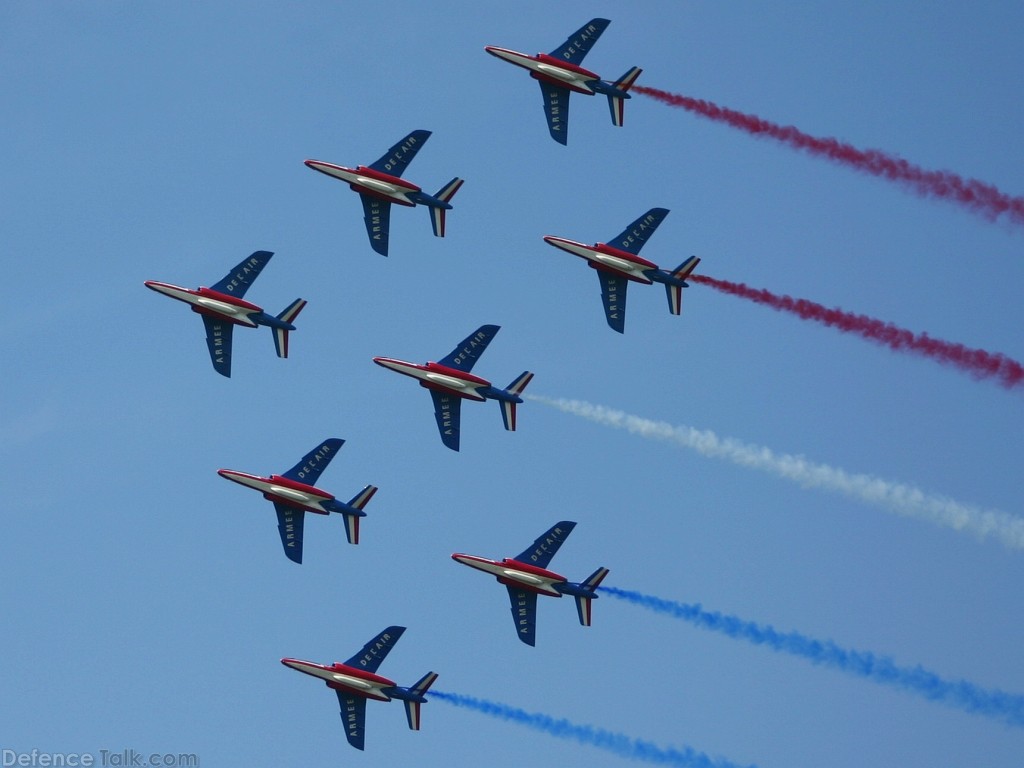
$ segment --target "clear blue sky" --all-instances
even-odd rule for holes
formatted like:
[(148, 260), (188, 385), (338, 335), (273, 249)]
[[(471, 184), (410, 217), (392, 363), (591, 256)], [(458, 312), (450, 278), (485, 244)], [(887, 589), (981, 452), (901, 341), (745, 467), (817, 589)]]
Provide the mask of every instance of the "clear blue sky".
[[(426, 392), (371, 363), (373, 355), (435, 360), (484, 322), (503, 326), (475, 371), (503, 387), (525, 368), (537, 374), (528, 392), (583, 400), (728, 436), (1008, 513), (1020, 513), (1023, 397), (994, 385), (694, 285), (674, 318), (659, 287), (631, 286), (625, 336), (605, 327), (596, 278), (582, 262), (542, 243), (543, 234), (603, 242), (654, 205), (673, 211), (642, 253), (665, 268), (697, 253), (702, 273), (854, 310), (951, 340), (1024, 358), (1024, 232), (638, 97), (627, 104), (624, 128), (612, 127), (604, 98), (572, 97), (568, 148), (547, 137), (537, 87), (523, 72), (484, 54), (484, 45), (549, 52), (592, 16), (613, 21), (584, 63), (608, 79), (642, 65), (640, 83), (701, 98), (1024, 193), (1024, 134), (1020, 66), (1024, 11), (1019, 3), (557, 3), (135, 3), (11, 2), (0, 5), (0, 223), (5, 285), (0, 455), (3, 520), (0, 749), (93, 752), (103, 749), (199, 753), (204, 766), (263, 765), (626, 765), (630, 761), (432, 700), (419, 734), (407, 731), (401, 705), (369, 703), (365, 755), (346, 745), (333, 694), (280, 665), (281, 656), (342, 661), (389, 623), (410, 628), (379, 671), (406, 686), (433, 668), (439, 688), (561, 716), (667, 746), (689, 746), (745, 766), (1020, 766), (1024, 731), (604, 599), (594, 605), (594, 627), (580, 628), (570, 600), (540, 600), (537, 648), (517, 643), (501, 586), (449, 560), (451, 552), (510, 557), (558, 519), (580, 523), (551, 565), (574, 580), (605, 564), (610, 585), (685, 601), (1014, 692), (1024, 692), (1024, 553), (603, 426), (534, 403), (521, 406), (518, 433), (505, 433), (494, 403), (465, 406), (460, 455), (440, 445)], [(211, 370), (198, 317), (142, 286), (146, 279), (205, 286), (260, 248), (276, 254), (247, 297), (276, 314), (298, 295), (307, 299), (288, 361), (276, 359), (268, 330), (236, 332), (233, 378)], [(271, 505), (215, 475), (221, 466), (262, 474), (283, 471), (327, 435), (348, 440), (320, 484), (345, 499), (368, 482), (378, 485), (357, 548), (347, 545), (341, 519), (309, 518), (302, 567), (282, 556)], [(357, 196), (301, 162), (368, 163), (416, 127), (435, 132), (406, 175), (432, 193), (455, 174), (464, 178), (444, 239), (433, 238), (425, 210), (393, 210), (390, 258), (369, 250)]]

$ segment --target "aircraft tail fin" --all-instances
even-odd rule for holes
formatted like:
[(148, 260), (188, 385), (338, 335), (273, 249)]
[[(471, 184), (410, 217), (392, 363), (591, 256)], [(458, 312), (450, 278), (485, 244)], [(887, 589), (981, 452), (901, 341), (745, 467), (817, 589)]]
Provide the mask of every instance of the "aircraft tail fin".
[[(445, 215), (447, 209), (441, 207), (427, 206), (430, 212), (434, 235), (438, 237), (445, 237), (446, 220)], [(439, 200), (448, 204), (465, 181), (456, 177), (438, 191), (434, 197)]]
[(411, 730), (420, 730), (420, 706), (425, 700), (424, 695), (439, 675), (433, 672), (429, 672), (408, 690), (415, 698), (411, 697), (404, 700), (405, 707), (408, 724)]
[[(275, 327), (272, 328), (277, 356), (283, 358), (288, 358), (289, 330), (282, 328)], [(277, 319), (289, 324), (292, 324), (294, 320), (305, 306), (307, 303), (305, 299), (297, 299), (278, 315)]]
[[(612, 121), (615, 126), (622, 127), (624, 118), (624, 101), (627, 95), (609, 93), (608, 98)], [(615, 89), (623, 93), (628, 92), (642, 71), (640, 67), (633, 67), (613, 84)]]
[(579, 594), (575, 595), (577, 610), (580, 623), (584, 626), (591, 626), (592, 608), (591, 601), (596, 595), (592, 594), (609, 572), (608, 568), (600, 567), (589, 578), (582, 582), (580, 586), (585, 588), (585, 592), (590, 592), (590, 595), (584, 594)]
[(700, 261), (700, 257), (692, 256), (669, 274), (673, 282), (666, 282), (665, 285), (670, 312), (675, 315), (681, 314), (681, 310), (682, 288), (687, 286), (684, 279), (689, 276)]
[[(347, 539), (349, 543), (355, 545), (359, 545), (360, 519), (365, 516), (363, 509), (379, 488), (372, 485), (368, 485), (354, 496), (346, 505), (349, 509), (341, 510), (345, 521)], [(350, 510), (356, 510), (355, 514)]]
[[(502, 415), (505, 429), (509, 431), (515, 431), (516, 427), (516, 410), (517, 402), (508, 400), (498, 400), (502, 409)], [(525, 371), (506, 388), (507, 392), (517, 397), (523, 392), (534, 376), (533, 372)]]

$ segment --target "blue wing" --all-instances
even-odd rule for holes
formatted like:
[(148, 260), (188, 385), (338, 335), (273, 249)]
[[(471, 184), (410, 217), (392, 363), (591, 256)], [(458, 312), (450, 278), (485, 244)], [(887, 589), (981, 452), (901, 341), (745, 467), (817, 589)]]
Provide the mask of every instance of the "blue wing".
[(544, 101), (544, 110), (551, 137), (560, 144), (567, 145), (568, 112), (570, 93), (568, 89), (543, 81), (539, 81)]
[(508, 585), (507, 589), (509, 594), (512, 615), (518, 636), (521, 641), (531, 646), (535, 646), (536, 615), (537, 593)]
[(462, 398), (437, 390), (430, 390), (434, 406), (435, 417), (441, 438), (444, 445), (455, 451), (459, 450), (461, 404)]
[(304, 510), (293, 507), (276, 502), (274, 504), (277, 513), (279, 533), (284, 552), (289, 559), (296, 563), (302, 564), (304, 514)]
[(514, 558), (519, 562), (530, 564), (542, 568), (547, 568), (552, 558), (577, 524), (572, 521), (560, 521), (535, 540), (532, 545)]
[(231, 369), (232, 336), (234, 324), (204, 315), (203, 319), (206, 331), (206, 339), (212, 363), (216, 371), (226, 377), (230, 377)]
[(353, 696), (336, 689), (340, 707), (340, 715), (346, 732), (346, 736), (350, 745), (360, 750), (364, 750), (365, 724), (366, 698), (359, 696)]
[(384, 630), (364, 645), (361, 651), (345, 662), (346, 665), (365, 670), (372, 673), (376, 672), (380, 664), (394, 646), (405, 631), (405, 627), (391, 626)]
[(391, 203), (369, 195), (360, 193), (362, 203), (364, 211), (364, 221), (371, 246), (374, 251), (384, 256), (388, 256), (389, 226)]
[(611, 328), (620, 333), (624, 333), (624, 328), (626, 301), (626, 296), (629, 280), (609, 271), (596, 269), (601, 284), (602, 300), (608, 324)]
[(501, 326), (491, 325), (483, 325), (464, 340), (450, 353), (438, 362), (444, 365), (464, 372), (469, 373), (490, 342), (499, 330)]
[(397, 176), (401, 176), (418, 151), (430, 136), (432, 132), (424, 130), (415, 130), (394, 145), (379, 159), (369, 166), (372, 169)]
[(551, 52), (551, 56), (562, 59), (578, 66), (611, 21), (601, 18), (594, 18), (574, 33), (559, 47)]
[(328, 438), (308, 453), (293, 467), (282, 475), (286, 478), (306, 483), (310, 485), (315, 485), (321, 474), (344, 444), (344, 440), (337, 438)]
[(662, 208), (652, 208), (633, 222), (620, 234), (608, 244), (628, 252), (637, 256), (643, 246), (668, 214), (669, 210)]
[(274, 253), (266, 251), (257, 251), (241, 262), (223, 278), (210, 287), (214, 290), (241, 298), (252, 284), (269, 261)]

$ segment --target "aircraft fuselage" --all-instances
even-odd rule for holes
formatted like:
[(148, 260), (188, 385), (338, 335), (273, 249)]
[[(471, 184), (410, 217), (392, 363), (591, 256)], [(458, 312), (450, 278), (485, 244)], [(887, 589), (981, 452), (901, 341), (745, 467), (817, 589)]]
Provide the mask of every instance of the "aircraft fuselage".
[(374, 362), (381, 366), (420, 381), (421, 386), (434, 390), (443, 391), (462, 398), (480, 401), (488, 399), (479, 391), (491, 387), (490, 381), (465, 372), (434, 362), (418, 364), (385, 357), (374, 357)]
[(421, 192), (420, 187), (396, 176), (363, 166), (353, 169), (315, 160), (306, 160), (305, 165), (322, 173), (347, 182), (354, 191), (381, 199), (391, 203), (412, 207), (417, 204), (409, 195)]
[(544, 236), (545, 242), (567, 252), (587, 260), (590, 266), (621, 275), (627, 279), (650, 285), (653, 281), (645, 273), (650, 270), (657, 269), (657, 265), (636, 255), (603, 243), (598, 243), (592, 246), (555, 236)]
[(565, 577), (555, 572), (508, 558), (498, 561), (476, 556), (456, 553), (452, 555), (452, 560), (492, 575), (502, 584), (524, 589), (548, 596), (561, 597), (562, 593), (557, 590), (554, 585), (567, 583)]
[(382, 689), (394, 687), (394, 682), (381, 676), (340, 663), (329, 665), (323, 665), (312, 662), (288, 658), (284, 658), (280, 661), (288, 667), (323, 680), (332, 689), (345, 691), (363, 697), (383, 701), (390, 701), (391, 697)]
[(189, 304), (195, 312), (247, 327), (256, 327), (258, 324), (253, 316), (262, 314), (262, 308), (239, 298), (205, 287), (190, 289), (157, 281), (144, 281), (146, 286), (159, 293)]
[(233, 470), (221, 469), (217, 473), (225, 478), (261, 492), (267, 500), (283, 504), (319, 514), (329, 515), (329, 510), (324, 507), (324, 502), (335, 500), (333, 495), (316, 487), (278, 475), (263, 477)]
[(485, 46), (486, 51), (498, 58), (528, 70), (535, 79), (551, 83), (578, 93), (593, 95), (595, 90), (590, 83), (601, 80), (597, 74), (569, 62), (560, 60), (548, 54), (540, 53), (534, 56), (494, 46)]

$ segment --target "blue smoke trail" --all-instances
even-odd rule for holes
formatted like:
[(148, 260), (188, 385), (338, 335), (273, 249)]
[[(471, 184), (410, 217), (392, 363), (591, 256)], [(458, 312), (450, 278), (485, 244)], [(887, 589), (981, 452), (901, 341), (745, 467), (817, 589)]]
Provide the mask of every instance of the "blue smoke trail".
[(1018, 727), (1024, 727), (1024, 696), (997, 690), (987, 690), (965, 680), (949, 681), (919, 666), (910, 668), (897, 666), (890, 658), (871, 653), (841, 648), (831, 641), (820, 641), (796, 632), (781, 633), (770, 626), (763, 626), (732, 616), (704, 610), (700, 604), (684, 604), (613, 587), (600, 586), (601, 592), (666, 615), (687, 621), (697, 626), (770, 648), (775, 651), (805, 658), (815, 664), (832, 668), (878, 683), (918, 694), (927, 699), (1002, 721)]
[[(518, 708), (469, 696), (432, 690), (429, 696), (463, 708), (472, 709), (490, 716), (518, 723), (559, 738), (576, 741), (582, 744), (593, 746), (627, 758), (666, 765), (681, 766), (688, 768), (741, 768), (736, 764), (722, 758), (712, 759), (707, 755), (689, 748), (663, 748), (651, 743), (592, 726), (575, 724), (568, 720), (537, 713), (531, 713)], [(757, 768), (752, 765), (747, 768)]]

